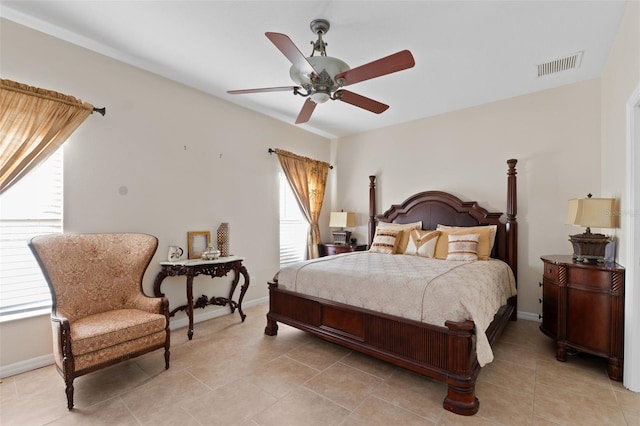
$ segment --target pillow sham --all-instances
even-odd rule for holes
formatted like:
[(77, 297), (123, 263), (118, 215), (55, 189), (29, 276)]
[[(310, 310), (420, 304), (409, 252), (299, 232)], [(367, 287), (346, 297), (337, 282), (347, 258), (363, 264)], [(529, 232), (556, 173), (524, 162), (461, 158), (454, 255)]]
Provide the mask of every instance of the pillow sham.
[(466, 227), (449, 226), (438, 224), (436, 230), (440, 230), (441, 234), (436, 247), (435, 257), (439, 259), (446, 259), (448, 251), (448, 235), (462, 235), (476, 233), (480, 235), (478, 243), (478, 260), (488, 260), (491, 254), (492, 249), (495, 242), (495, 238), (497, 230), (497, 225), (490, 225)]
[(379, 222), (376, 229), (387, 229), (398, 230), (402, 231), (401, 235), (399, 236), (399, 240), (397, 248), (396, 253), (400, 254), (404, 254), (406, 250), (409, 239), (409, 235), (410, 231), (414, 229), (418, 230), (422, 230), (422, 220), (417, 222), (410, 223), (404, 224), (391, 223), (383, 222)]
[(448, 237), (448, 254), (446, 260), (461, 261), (469, 261), (478, 260), (478, 249), (480, 234), (450, 235)]
[(383, 229), (377, 228), (375, 236), (370, 248), (369, 252), (388, 254), (395, 254), (397, 249), (399, 240), (399, 236), (402, 234), (402, 230)]
[(436, 245), (440, 232), (433, 230), (417, 230), (415, 229), (410, 231), (408, 244), (404, 254), (411, 255), (415, 255), (430, 258), (434, 257)]

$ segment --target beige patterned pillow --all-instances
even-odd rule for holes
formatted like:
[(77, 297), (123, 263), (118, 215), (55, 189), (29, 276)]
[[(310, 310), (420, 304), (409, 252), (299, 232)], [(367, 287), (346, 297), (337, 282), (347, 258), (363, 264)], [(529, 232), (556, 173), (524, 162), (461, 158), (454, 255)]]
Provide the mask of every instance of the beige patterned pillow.
[(440, 231), (442, 236), (438, 241), (436, 248), (435, 257), (439, 259), (446, 259), (448, 251), (448, 235), (465, 235), (475, 233), (480, 234), (478, 245), (478, 260), (488, 260), (490, 256), (495, 239), (497, 229), (497, 225), (488, 225), (468, 227), (445, 226), (445, 225), (438, 224), (436, 230)]
[(415, 255), (424, 257), (433, 258), (435, 253), (436, 244), (440, 233), (439, 231), (429, 230), (424, 231), (415, 229), (410, 232), (407, 247), (404, 254), (411, 255)]
[(404, 254), (408, 244), (409, 236), (410, 231), (414, 229), (421, 230), (422, 228), (422, 220), (417, 222), (410, 223), (404, 224), (392, 223), (380, 222), (377, 227), (377, 229), (388, 229), (404, 231), (398, 236), (399, 241), (396, 252), (399, 254)]
[(481, 235), (478, 234), (454, 235), (450, 234), (448, 236), (448, 254), (446, 260), (463, 261), (467, 261), (478, 260), (478, 242)]
[(369, 251), (374, 253), (395, 254), (398, 246), (399, 238), (403, 231), (399, 230), (385, 229), (377, 228), (375, 236), (370, 248)]

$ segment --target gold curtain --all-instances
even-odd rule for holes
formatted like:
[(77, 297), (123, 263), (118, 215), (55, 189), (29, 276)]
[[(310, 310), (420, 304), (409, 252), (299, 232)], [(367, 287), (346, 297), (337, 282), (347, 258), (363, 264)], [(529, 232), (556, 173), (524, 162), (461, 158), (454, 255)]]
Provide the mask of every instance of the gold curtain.
[(77, 128), (93, 112), (93, 105), (80, 101), (74, 97), (4, 79), (0, 79), (0, 194), (56, 151)]
[(318, 222), (324, 196), (328, 172), (330, 165), (327, 163), (300, 156), (284, 150), (274, 149), (289, 183), (295, 195), (299, 205), (307, 221), (311, 225), (307, 239), (307, 249), (308, 259), (319, 258), (318, 245), (321, 241), (321, 237)]

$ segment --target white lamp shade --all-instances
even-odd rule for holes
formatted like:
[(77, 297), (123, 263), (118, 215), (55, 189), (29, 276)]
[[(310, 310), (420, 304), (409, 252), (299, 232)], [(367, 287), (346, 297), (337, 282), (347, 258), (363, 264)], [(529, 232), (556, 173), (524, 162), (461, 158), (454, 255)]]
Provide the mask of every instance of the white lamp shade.
[(329, 227), (336, 228), (352, 227), (355, 226), (355, 212), (330, 212), (330, 220)]
[(615, 215), (613, 213), (615, 205), (615, 199), (605, 198), (585, 198), (581, 199), (570, 199), (568, 203), (568, 210), (566, 224), (585, 227), (604, 228), (612, 228), (616, 227)]

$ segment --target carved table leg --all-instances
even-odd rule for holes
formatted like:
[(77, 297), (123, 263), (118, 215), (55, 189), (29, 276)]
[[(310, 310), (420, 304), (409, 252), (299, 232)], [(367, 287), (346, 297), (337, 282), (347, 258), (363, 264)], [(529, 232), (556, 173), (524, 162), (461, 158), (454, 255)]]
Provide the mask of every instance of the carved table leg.
[(167, 274), (163, 269), (161, 272), (159, 272), (155, 279), (153, 287), (154, 295), (156, 297), (164, 297), (164, 294), (160, 291), (160, 287), (164, 279), (166, 278)]
[(239, 296), (237, 307), (243, 323), (246, 317), (242, 310), (242, 302), (250, 283), (249, 275), (245, 266), (242, 266), (236, 273), (236, 277), (238, 276), (238, 272), (243, 275), (244, 282), (241, 287), (240, 298)]
[[(233, 299), (233, 295), (239, 281), (240, 274), (238, 265), (234, 265), (233, 267), (234, 273), (234, 277), (231, 284), (228, 299), (231, 302)], [(234, 303), (229, 303), (232, 315), (235, 312), (236, 306)], [(240, 308), (239, 311), (240, 313)]]
[(187, 313), (189, 321), (188, 330), (188, 339), (191, 340), (193, 335), (194, 323), (193, 292), (193, 276), (188, 274), (187, 279)]

